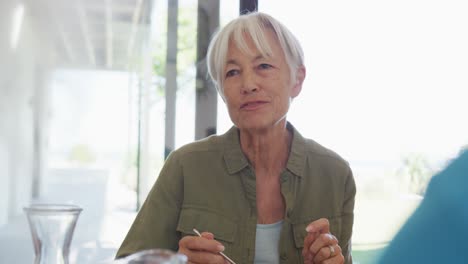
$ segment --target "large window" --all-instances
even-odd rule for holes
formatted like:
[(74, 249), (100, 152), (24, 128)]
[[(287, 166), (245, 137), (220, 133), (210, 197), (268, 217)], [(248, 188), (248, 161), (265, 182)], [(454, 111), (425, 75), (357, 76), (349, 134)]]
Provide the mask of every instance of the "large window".
[[(468, 144), (468, 123), (464, 121), (468, 112), (465, 93), (468, 82), (466, 75), (468, 71), (468, 36), (462, 33), (466, 31), (468, 5), (462, 1), (424, 1), (420, 0), (400, 1), (317, 1), (309, 2), (291, 0), (286, 7), (284, 1), (259, 1), (259, 10), (269, 13), (284, 22), (300, 40), (305, 51), (307, 75), (301, 95), (293, 102), (288, 119), (306, 136), (337, 152), (349, 161), (355, 175), (358, 190), (355, 212), (355, 226), (353, 236), (354, 254), (357, 262), (364, 263), (387, 244), (401, 225), (422, 199), (428, 179)], [(231, 122), (222, 121), (219, 131), (223, 131)]]

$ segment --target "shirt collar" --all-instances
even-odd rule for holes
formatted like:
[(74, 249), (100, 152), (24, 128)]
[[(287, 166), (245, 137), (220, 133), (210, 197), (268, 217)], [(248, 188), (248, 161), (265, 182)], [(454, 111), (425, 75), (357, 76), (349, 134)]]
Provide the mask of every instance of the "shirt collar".
[(287, 164), (287, 169), (296, 175), (302, 177), (304, 172), (304, 168), (306, 163), (306, 140), (297, 130), (292, 124), (288, 122), (287, 127), (293, 132), (293, 136), (289, 158)]
[(227, 131), (224, 135), (226, 141), (224, 153), (224, 160), (229, 174), (233, 174), (238, 172), (249, 165), (249, 163), (247, 159), (243, 153), (241, 149), (239, 137), (239, 130), (234, 126)]
[[(229, 174), (235, 174), (249, 165), (248, 161), (241, 149), (239, 137), (239, 130), (234, 126), (223, 135), (225, 141), (224, 160)], [(302, 177), (306, 160), (306, 154), (305, 147), (306, 141), (304, 137), (295, 129), (293, 125), (288, 122), (286, 127), (292, 132), (293, 136), (291, 147), (291, 149), (286, 168), (295, 175)]]

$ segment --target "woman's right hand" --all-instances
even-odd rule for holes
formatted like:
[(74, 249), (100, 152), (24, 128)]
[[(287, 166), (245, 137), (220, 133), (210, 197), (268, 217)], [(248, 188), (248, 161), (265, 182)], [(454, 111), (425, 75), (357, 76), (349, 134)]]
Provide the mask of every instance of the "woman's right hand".
[(202, 232), (201, 237), (195, 236), (186, 236), (182, 238), (179, 242), (179, 248), (178, 252), (187, 256), (189, 264), (193, 263), (196, 264), (200, 263), (225, 264), (229, 263), (218, 253), (224, 251), (224, 246), (219, 242), (214, 239), (214, 235), (209, 232)]

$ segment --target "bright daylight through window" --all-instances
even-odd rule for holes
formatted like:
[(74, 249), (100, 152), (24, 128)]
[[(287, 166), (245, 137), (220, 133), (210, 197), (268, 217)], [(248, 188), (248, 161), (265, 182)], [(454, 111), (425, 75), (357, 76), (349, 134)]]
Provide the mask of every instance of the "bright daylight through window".
[(364, 0), (356, 1), (290, 1), (292, 9), (282, 7), (283, 1), (262, 1), (258, 8), (277, 17), (293, 30), (303, 45), (306, 59), (307, 77), (300, 96), (292, 104), (289, 119), (303, 134), (336, 151), (349, 161), (356, 177), (357, 189), (353, 243), (354, 254), (357, 261), (366, 264), (360, 253), (375, 254), (390, 241), (402, 223), (419, 203), (424, 194), (429, 178), (468, 145), (468, 123), (464, 121), (468, 112), (466, 101), (468, 62), (468, 37), (465, 33), (468, 20), (466, 14), (468, 6), (464, 1), (443, 1), (401, 0), (385, 2)]

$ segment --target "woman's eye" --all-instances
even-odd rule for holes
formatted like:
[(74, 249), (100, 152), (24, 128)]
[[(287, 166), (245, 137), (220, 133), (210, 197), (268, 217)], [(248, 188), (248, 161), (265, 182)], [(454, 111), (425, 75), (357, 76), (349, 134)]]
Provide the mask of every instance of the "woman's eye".
[(268, 69), (272, 68), (272, 65), (264, 63), (261, 64), (257, 66), (259, 67), (257, 68), (262, 69)]
[(236, 70), (233, 69), (228, 71), (227, 70), (226, 77), (230, 77), (235, 75), (239, 73), (238, 72), (240, 71)]

